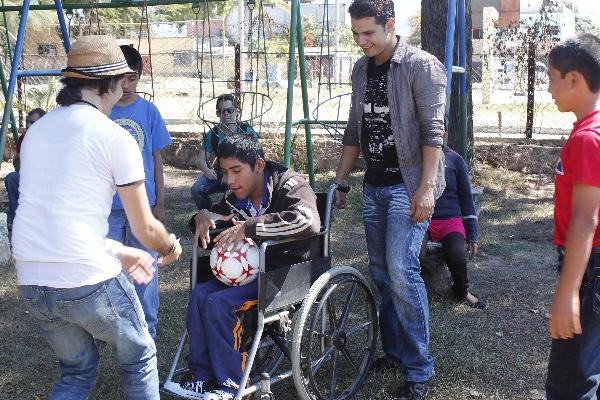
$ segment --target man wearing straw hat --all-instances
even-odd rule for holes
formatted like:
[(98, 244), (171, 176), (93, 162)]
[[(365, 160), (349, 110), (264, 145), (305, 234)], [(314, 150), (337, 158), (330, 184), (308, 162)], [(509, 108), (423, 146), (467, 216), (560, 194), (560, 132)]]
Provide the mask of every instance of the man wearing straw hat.
[(62, 88), (57, 96), (58, 107), (31, 127), (23, 143), (21, 154), (20, 197), (13, 232), (13, 245), (20, 293), (26, 308), (39, 324), (42, 333), (59, 359), (61, 375), (48, 399), (87, 399), (95, 383), (99, 357), (94, 338), (105, 341), (112, 346), (120, 364), (123, 388), (128, 399), (159, 399), (156, 351), (133, 285), (128, 278), (137, 283), (150, 282), (153, 273), (152, 258), (146, 251), (128, 247), (106, 238), (108, 227), (107, 221), (115, 191), (119, 193), (136, 237), (148, 248), (160, 253), (159, 265), (177, 261), (182, 250), (174, 235), (169, 235), (161, 223), (152, 216), (144, 186), (144, 173), (140, 151), (133, 137), (106, 116), (122, 95), (122, 81), (124, 74), (132, 72), (114, 38), (99, 35), (83, 37), (73, 44), (68, 54), (67, 68), (63, 70)]

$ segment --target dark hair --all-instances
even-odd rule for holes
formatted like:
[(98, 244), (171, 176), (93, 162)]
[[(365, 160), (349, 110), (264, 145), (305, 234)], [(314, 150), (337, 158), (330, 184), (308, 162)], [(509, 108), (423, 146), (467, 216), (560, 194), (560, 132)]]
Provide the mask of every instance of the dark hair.
[(375, 17), (376, 23), (384, 26), (390, 18), (395, 18), (394, 4), (392, 0), (354, 0), (348, 8), (348, 11), (352, 19), (359, 19), (371, 17)]
[(141, 76), (143, 71), (143, 59), (141, 55), (133, 46), (129, 45), (121, 45), (120, 47), (124, 55), (129, 68), (136, 72)]
[(28, 112), (27, 117), (30, 117), (36, 114), (38, 115), (38, 118), (40, 118), (46, 114), (46, 111), (40, 108), (34, 108)]
[(219, 145), (216, 150), (216, 154), (218, 158), (234, 158), (248, 165), (254, 170), (258, 159), (264, 159), (264, 152), (261, 144), (250, 136), (238, 134), (233, 134), (225, 137), (225, 138)]
[(57, 103), (62, 106), (67, 106), (81, 101), (81, 89), (85, 88), (92, 89), (97, 89), (100, 96), (106, 94), (110, 90), (114, 91), (124, 75), (119, 75), (114, 77), (99, 79), (87, 79), (67, 77), (61, 79), (61, 83), (64, 85), (57, 95), (56, 100)]
[(216, 105), (216, 109), (217, 113), (219, 112), (221, 104), (226, 101), (231, 101), (235, 108), (236, 104), (234, 95), (230, 94), (222, 94), (217, 97)]
[(600, 38), (591, 34), (583, 34), (576, 37), (568, 39), (559, 43), (553, 47), (548, 56), (550, 66), (558, 70), (563, 78), (569, 72), (576, 71), (582, 74), (585, 79), (590, 90), (594, 93), (600, 92)]

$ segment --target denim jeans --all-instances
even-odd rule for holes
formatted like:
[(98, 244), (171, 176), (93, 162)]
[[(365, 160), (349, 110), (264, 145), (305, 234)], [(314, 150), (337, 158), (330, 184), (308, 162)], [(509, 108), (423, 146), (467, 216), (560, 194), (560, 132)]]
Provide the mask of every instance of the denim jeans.
[(12, 172), (7, 174), (5, 178), (5, 184), (8, 196), (8, 208), (9, 206), (7, 220), (9, 225), (12, 225), (15, 215), (16, 210), (18, 205), (19, 191), (19, 172)]
[(152, 400), (159, 400), (159, 385), (155, 344), (148, 332), (141, 308), (133, 287), (124, 274), (120, 273), (116, 277), (94, 285), (66, 289), (27, 285), (18, 287), (25, 307), (39, 324), (41, 333), (46, 339), (59, 360), (60, 370), (60, 378), (54, 385), (49, 400), (87, 400), (95, 384), (99, 360), (99, 355), (94, 338), (102, 340), (110, 344), (119, 362), (123, 387), (127, 399)]
[(411, 220), (410, 211), (410, 201), (407, 190), (404, 184), (381, 187), (375, 187), (365, 183), (363, 190), (363, 215), (369, 261), (369, 270), (381, 296), (379, 311), (379, 320), (383, 351), (388, 359), (400, 364), (404, 370), (406, 380), (414, 382), (423, 382), (428, 380), (434, 375), (433, 358), (429, 353), (429, 324), (428, 301), (425, 286), (420, 274), (419, 254), (422, 241), (429, 222), (416, 223)]
[(571, 339), (552, 340), (546, 385), (546, 392), (547, 400), (596, 400), (600, 392), (600, 247), (597, 253), (591, 254), (586, 273), (580, 292), (581, 303), (580, 318), (582, 333)]
[(157, 253), (150, 250), (143, 246), (133, 234), (131, 228), (124, 211), (120, 209), (112, 209), (108, 219), (109, 227), (108, 237), (127, 246), (138, 248), (148, 252), (154, 257), (154, 275), (151, 281), (147, 284), (135, 284), (135, 289), (142, 307), (148, 327), (150, 335), (154, 338), (156, 337), (156, 328), (158, 321), (159, 297), (158, 282)]
[(215, 170), (217, 176), (217, 180), (210, 180), (205, 175), (201, 175), (194, 183), (191, 188), (191, 193), (195, 203), (199, 209), (209, 209), (212, 205), (210, 194), (225, 191), (226, 187), (222, 182), (223, 174), (221, 170)]

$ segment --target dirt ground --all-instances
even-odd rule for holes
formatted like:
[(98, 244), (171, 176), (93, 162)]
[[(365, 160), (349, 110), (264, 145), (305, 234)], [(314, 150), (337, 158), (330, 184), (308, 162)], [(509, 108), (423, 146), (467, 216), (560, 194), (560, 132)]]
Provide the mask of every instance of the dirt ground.
[[(455, 302), (448, 296), (434, 299), (430, 302), (431, 352), (435, 359), (436, 375), (431, 383), (430, 400), (481, 399), (543, 399), (545, 371), (550, 341), (545, 330), (548, 308), (555, 275), (555, 254), (551, 244), (552, 222), (552, 181), (550, 175), (513, 172), (499, 166), (491, 166), (478, 162), (474, 168), (473, 183), (484, 188), (480, 221), (481, 251), (469, 268), (473, 291), (489, 300), (490, 307), (487, 311), (476, 310)], [(56, 360), (31, 319), (18, 302), (14, 266), (0, 267), (0, 399), (45, 399), (58, 372)], [(165, 378), (185, 323), (185, 310), (188, 287), (188, 267), (190, 243), (185, 226), (194, 208), (188, 190), (196, 176), (196, 172), (166, 167), (167, 227), (183, 237), (185, 253), (179, 262), (160, 271), (161, 304), (157, 340), (160, 377)], [(366, 274), (367, 260), (360, 209), (360, 192), (356, 188), (351, 192), (349, 210), (335, 212), (332, 239), (333, 263), (351, 265)], [(117, 370), (110, 348), (101, 348), (101, 366), (93, 399), (122, 399)], [(402, 378), (392, 373), (369, 375), (356, 399), (389, 399)], [(283, 382), (272, 387), (277, 399), (297, 399), (292, 382)], [(6, 196), (2, 179), (13, 167), (3, 162), (0, 175), (0, 211), (6, 211)], [(318, 186), (323, 189), (333, 180), (332, 172), (318, 175)], [(355, 174), (350, 181), (354, 187), (359, 189), (361, 177)]]

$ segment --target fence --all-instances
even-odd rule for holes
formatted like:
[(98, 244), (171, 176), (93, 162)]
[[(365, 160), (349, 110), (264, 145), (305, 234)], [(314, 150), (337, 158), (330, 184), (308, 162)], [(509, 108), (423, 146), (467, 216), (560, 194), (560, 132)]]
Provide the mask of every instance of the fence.
[[(176, 130), (201, 133), (207, 129), (198, 118), (199, 107), (213, 97), (222, 93), (232, 92), (235, 73), (234, 48), (221, 30), (215, 29), (215, 37), (203, 43), (184, 33), (193, 21), (174, 24), (157, 23), (150, 26), (150, 44), (144, 34), (139, 38), (135, 24), (102, 24), (102, 33), (113, 33), (124, 44), (132, 44), (140, 49), (145, 62), (144, 74), (138, 87), (139, 91), (154, 94), (154, 101), (172, 130)], [(309, 107), (314, 118), (318, 114), (319, 119), (334, 120), (347, 118), (350, 97), (342, 95), (351, 91), (349, 85), (351, 69), (358, 56), (355, 50), (335, 53), (333, 44), (330, 49), (315, 47), (306, 49)], [(480, 71), (474, 62), (473, 79), (473, 120), (475, 135), (522, 137), (525, 129), (526, 113), (526, 96), (519, 81), (512, 76), (494, 77), (490, 98), (488, 102), (483, 101)], [(256, 56), (242, 55), (246, 70), (242, 89), (267, 93), (272, 102), (270, 110), (262, 116), (260, 129), (263, 134), (282, 135), (285, 127), (288, 56), (287, 52), (261, 52), (257, 65)], [(60, 69), (66, 64), (66, 58), (57, 26), (46, 25), (42, 27), (29, 27), (26, 35), (22, 68), (31, 69)], [(559, 113), (546, 89), (548, 85), (541, 78), (535, 94), (534, 135), (567, 135), (574, 117)], [(22, 81), (14, 111), (22, 110), (20, 121), (24, 123), (23, 111), (37, 107), (48, 109), (53, 108), (55, 94), (60, 85), (56, 78), (30, 77)], [(296, 79), (293, 109), (293, 120), (303, 118), (300, 80)], [(315, 134), (336, 134), (330, 129), (321, 129), (317, 125), (314, 129)], [(4, 51), (4, 66), (7, 76), (10, 61)], [(151, 46), (152, 78), (150, 74), (149, 43)], [(205, 115), (210, 115), (214, 110), (203, 110)], [(326, 82), (340, 83), (327, 87)]]

